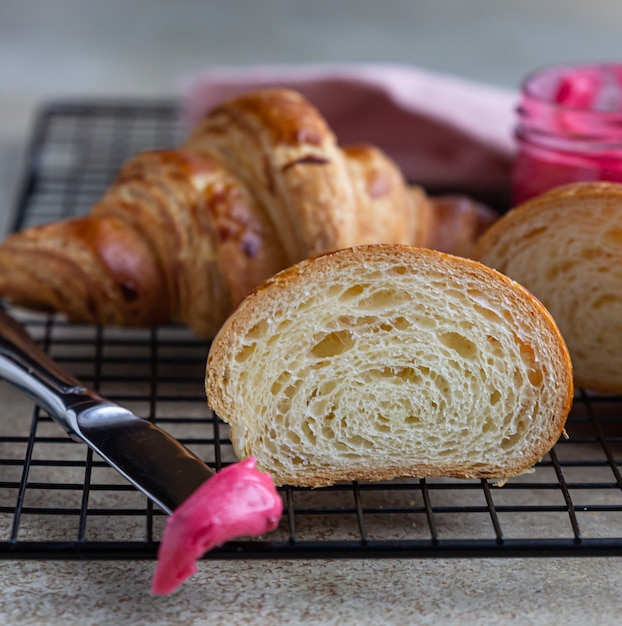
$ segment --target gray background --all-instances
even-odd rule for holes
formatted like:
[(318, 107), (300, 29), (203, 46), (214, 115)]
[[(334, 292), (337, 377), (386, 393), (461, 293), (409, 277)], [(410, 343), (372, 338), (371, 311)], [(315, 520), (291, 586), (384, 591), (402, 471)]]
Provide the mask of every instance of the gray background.
[(539, 66), (557, 62), (615, 59), (621, 54), (622, 3), (618, 0), (422, 0), (219, 0), (169, 0), (0, 0), (0, 229), (4, 229), (13, 202), (22, 165), (24, 148), (36, 106), (49, 99), (77, 96), (168, 96), (178, 93), (182, 79), (209, 66), (350, 61), (360, 62), (377, 61), (406, 63), (504, 87), (516, 88), (524, 75)]

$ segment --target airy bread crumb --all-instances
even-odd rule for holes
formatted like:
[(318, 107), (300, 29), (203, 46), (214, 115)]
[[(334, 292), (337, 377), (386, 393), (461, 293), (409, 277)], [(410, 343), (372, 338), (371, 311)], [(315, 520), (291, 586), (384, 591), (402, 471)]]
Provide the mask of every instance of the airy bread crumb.
[(560, 437), (572, 400), (572, 374), (567, 348), (549, 313), (530, 293), (503, 275), (479, 263), (433, 251), (397, 245), (374, 245), (347, 249), (310, 259), (276, 275), (247, 297), (215, 338), (209, 353), (206, 386), (209, 404), (230, 426), (230, 436), (238, 457), (256, 456), (259, 468), (271, 473), (276, 483), (317, 487), (345, 480), (382, 480), (406, 476), (426, 477), (437, 476), (505, 478), (521, 473), (539, 461)]

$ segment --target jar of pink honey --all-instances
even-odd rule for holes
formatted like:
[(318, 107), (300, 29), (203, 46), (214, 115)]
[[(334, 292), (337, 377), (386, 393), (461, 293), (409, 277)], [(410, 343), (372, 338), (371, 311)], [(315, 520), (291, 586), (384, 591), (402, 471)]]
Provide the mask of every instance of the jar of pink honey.
[(603, 180), (622, 182), (622, 62), (547, 67), (527, 77), (522, 86), (518, 111), (519, 117), (516, 133), (518, 148), (513, 173), (513, 204), (518, 204), (553, 187), (570, 182)]

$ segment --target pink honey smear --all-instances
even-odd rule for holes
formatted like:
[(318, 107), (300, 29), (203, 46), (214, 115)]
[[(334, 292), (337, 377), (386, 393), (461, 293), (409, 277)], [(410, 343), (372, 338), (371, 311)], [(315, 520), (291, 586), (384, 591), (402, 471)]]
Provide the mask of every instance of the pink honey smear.
[(168, 517), (158, 553), (158, 560), (152, 584), (151, 593), (157, 595), (170, 594), (197, 571), (196, 561), (213, 548), (239, 536), (258, 536), (272, 531), (278, 526), (283, 510), (283, 503), (269, 474), (260, 472), (255, 466), (256, 460), (251, 457), (238, 463), (228, 466), (216, 474), (200, 487)]

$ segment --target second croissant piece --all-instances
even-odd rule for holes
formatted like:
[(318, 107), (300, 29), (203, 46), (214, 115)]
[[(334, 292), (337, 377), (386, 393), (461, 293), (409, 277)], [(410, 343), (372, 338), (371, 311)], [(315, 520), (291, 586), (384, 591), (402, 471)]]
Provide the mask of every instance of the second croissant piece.
[(0, 246), (0, 297), (21, 306), (61, 312), (71, 320), (123, 326), (149, 326), (176, 320), (188, 325), (198, 337), (212, 337), (238, 303), (264, 279), (309, 256), (355, 245), (375, 243), (396, 243), (435, 247), (466, 256), (478, 234), (494, 219), (493, 213), (471, 201), (458, 198), (430, 199), (421, 188), (408, 186), (397, 167), (383, 152), (371, 146), (341, 147), (319, 112), (297, 92), (273, 88), (238, 97), (212, 110), (179, 149), (144, 152), (125, 163), (116, 180), (87, 216), (32, 228), (12, 235)]
[(482, 262), (502, 272), (523, 285), (544, 303), (555, 319), (568, 345), (572, 360), (576, 385), (604, 393), (622, 393), (622, 184), (596, 181), (573, 183), (555, 188), (516, 207), (497, 222), (479, 241), (475, 252)]

